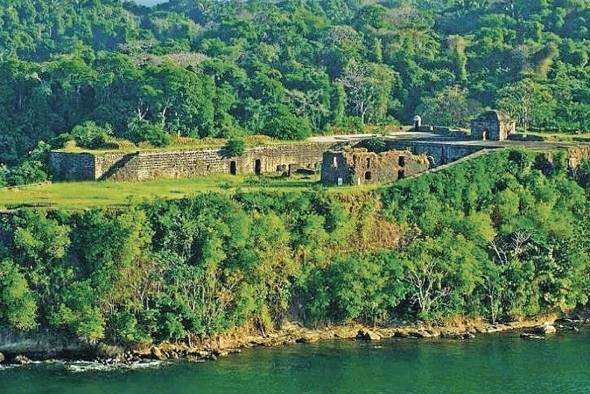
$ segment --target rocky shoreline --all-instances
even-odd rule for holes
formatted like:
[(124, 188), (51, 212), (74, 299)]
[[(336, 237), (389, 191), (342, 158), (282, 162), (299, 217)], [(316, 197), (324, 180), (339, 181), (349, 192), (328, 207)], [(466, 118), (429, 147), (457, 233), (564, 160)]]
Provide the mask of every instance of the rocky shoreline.
[(287, 322), (281, 330), (267, 335), (261, 335), (248, 329), (236, 329), (227, 334), (190, 343), (176, 343), (166, 342), (149, 345), (142, 345), (129, 349), (100, 343), (91, 349), (60, 354), (55, 352), (12, 352), (0, 353), (0, 363), (23, 365), (29, 364), (36, 360), (58, 360), (73, 361), (84, 360), (111, 366), (125, 366), (144, 363), (151, 361), (182, 360), (197, 362), (209, 361), (240, 352), (244, 349), (261, 346), (268, 347), (296, 344), (305, 344), (328, 340), (357, 340), (374, 341), (403, 338), (414, 339), (430, 339), (443, 338), (451, 340), (470, 340), (477, 335), (510, 331), (521, 331), (522, 339), (543, 340), (547, 336), (562, 331), (579, 331), (580, 327), (590, 324), (590, 319), (578, 318), (558, 318), (551, 316), (543, 316), (537, 318), (514, 322), (493, 324), (481, 321), (465, 320), (441, 326), (423, 324), (399, 325), (384, 327), (369, 327), (358, 324), (331, 326), (315, 329), (307, 328), (298, 323)]

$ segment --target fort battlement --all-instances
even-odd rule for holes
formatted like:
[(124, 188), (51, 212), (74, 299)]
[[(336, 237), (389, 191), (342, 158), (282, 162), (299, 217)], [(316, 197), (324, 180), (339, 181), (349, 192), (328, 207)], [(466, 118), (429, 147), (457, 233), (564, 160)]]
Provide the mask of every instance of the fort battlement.
[(590, 144), (509, 140), (515, 129), (515, 123), (504, 113), (497, 111), (487, 111), (473, 121), (470, 135), (445, 128), (429, 128), (429, 132), (424, 132), (424, 127), (417, 123), (413, 132), (403, 132), (384, 137), (385, 149), (391, 152), (379, 155), (369, 152), (362, 153), (357, 149), (354, 154), (344, 151), (345, 147), (363, 148), (371, 135), (318, 137), (302, 142), (268, 144), (249, 148), (239, 157), (230, 157), (224, 147), (193, 149), (158, 149), (130, 152), (117, 151), (75, 153), (63, 151), (54, 151), (49, 154), (49, 164), (55, 180), (101, 180), (138, 181), (165, 178), (185, 178), (215, 174), (258, 175), (280, 172), (290, 174), (292, 169), (322, 170), (322, 181), (327, 184), (378, 182), (387, 182), (449, 164), (484, 150), (513, 147), (536, 150), (567, 149), (571, 167), (575, 168), (581, 161), (590, 157)]
[(60, 151), (54, 151), (49, 153), (49, 163), (54, 179), (59, 180), (100, 180), (107, 179), (123, 181), (136, 181), (165, 178), (184, 178), (214, 174), (250, 175), (279, 172), (287, 172), (290, 166), (294, 166), (318, 170), (321, 164), (323, 153), (329, 150), (342, 148), (346, 142), (308, 142), (272, 144), (248, 148), (240, 157), (229, 157), (223, 148), (210, 148), (183, 150), (156, 150), (129, 152), (118, 152), (76, 153)]

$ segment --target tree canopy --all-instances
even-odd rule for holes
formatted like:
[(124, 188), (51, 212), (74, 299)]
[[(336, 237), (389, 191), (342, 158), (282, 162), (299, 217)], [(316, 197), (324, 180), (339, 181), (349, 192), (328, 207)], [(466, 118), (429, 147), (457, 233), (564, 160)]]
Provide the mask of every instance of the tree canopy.
[(112, 130), (112, 138), (124, 138), (160, 146), (168, 143), (167, 135), (198, 137), (264, 134), (286, 139), (297, 139), (332, 130), (359, 128), (365, 123), (377, 124), (407, 122), (418, 112), (428, 121), (463, 127), (481, 108), (492, 107), (508, 111), (522, 128), (532, 130), (589, 131), (590, 93), (590, 31), (586, 26), (590, 16), (590, 4), (584, 1), (553, 0), (535, 1), (495, 1), (420, 0), (367, 3), (356, 0), (252, 1), (172, 1), (150, 8), (118, 0), (6, 0), (0, 7), (0, 164), (18, 166), (40, 141), (60, 145), (56, 136), (93, 121), (97, 127)]

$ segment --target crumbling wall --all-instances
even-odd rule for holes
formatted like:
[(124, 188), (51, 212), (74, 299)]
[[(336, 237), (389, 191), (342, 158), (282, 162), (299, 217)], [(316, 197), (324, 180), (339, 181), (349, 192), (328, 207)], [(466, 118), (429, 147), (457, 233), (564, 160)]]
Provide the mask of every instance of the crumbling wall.
[(340, 151), (330, 151), (323, 154), (321, 182), (326, 185), (338, 185), (351, 184), (358, 185), (368, 183), (383, 183), (390, 182), (428, 170), (429, 166), (427, 157), (423, 155), (415, 155), (408, 151), (402, 151), (394, 150), (381, 153), (370, 152), (363, 148)]
[(168, 151), (164, 150), (142, 151), (129, 153), (111, 152), (98, 154), (55, 152), (50, 152), (50, 166), (55, 180), (89, 180), (108, 179), (126, 181), (135, 181), (164, 178), (182, 178), (215, 174), (260, 174), (286, 171), (292, 165), (319, 170), (323, 152), (341, 144), (319, 142), (315, 143), (293, 143), (275, 144), (249, 148), (239, 157), (228, 157), (222, 148)]
[(487, 140), (502, 141), (508, 139), (508, 137), (516, 131), (516, 123), (510, 119), (510, 118), (506, 113), (495, 110), (491, 110), (483, 113), (471, 122), (471, 133), (472, 139), (479, 140)]
[(82, 180), (95, 179), (95, 159), (94, 155), (85, 153), (78, 153), (74, 154), (68, 153), (62, 153), (50, 152), (48, 159), (49, 166), (54, 179), (71, 181), (76, 180)]
[(481, 150), (484, 147), (475, 145), (465, 145), (453, 143), (436, 142), (410, 141), (399, 140), (401, 141), (387, 141), (387, 149), (403, 149), (411, 151), (414, 155), (424, 155), (428, 157), (431, 166), (440, 166), (452, 162)]

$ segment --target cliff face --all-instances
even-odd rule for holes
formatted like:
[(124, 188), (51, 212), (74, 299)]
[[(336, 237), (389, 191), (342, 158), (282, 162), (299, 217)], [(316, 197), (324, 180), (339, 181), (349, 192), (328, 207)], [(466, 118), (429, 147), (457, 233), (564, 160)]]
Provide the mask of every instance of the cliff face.
[(590, 159), (590, 147), (586, 146), (581, 146), (577, 147), (572, 147), (568, 149), (568, 154), (569, 164), (570, 168), (574, 169), (580, 166), (583, 161)]
[(40, 330), (29, 332), (20, 332), (4, 327), (0, 328), (0, 353), (11, 354), (27, 354), (38, 355), (44, 357), (55, 357), (64, 354), (79, 353), (84, 353), (93, 350), (93, 346), (87, 343), (84, 343), (75, 338), (65, 336), (61, 333), (59, 333), (49, 330)]

